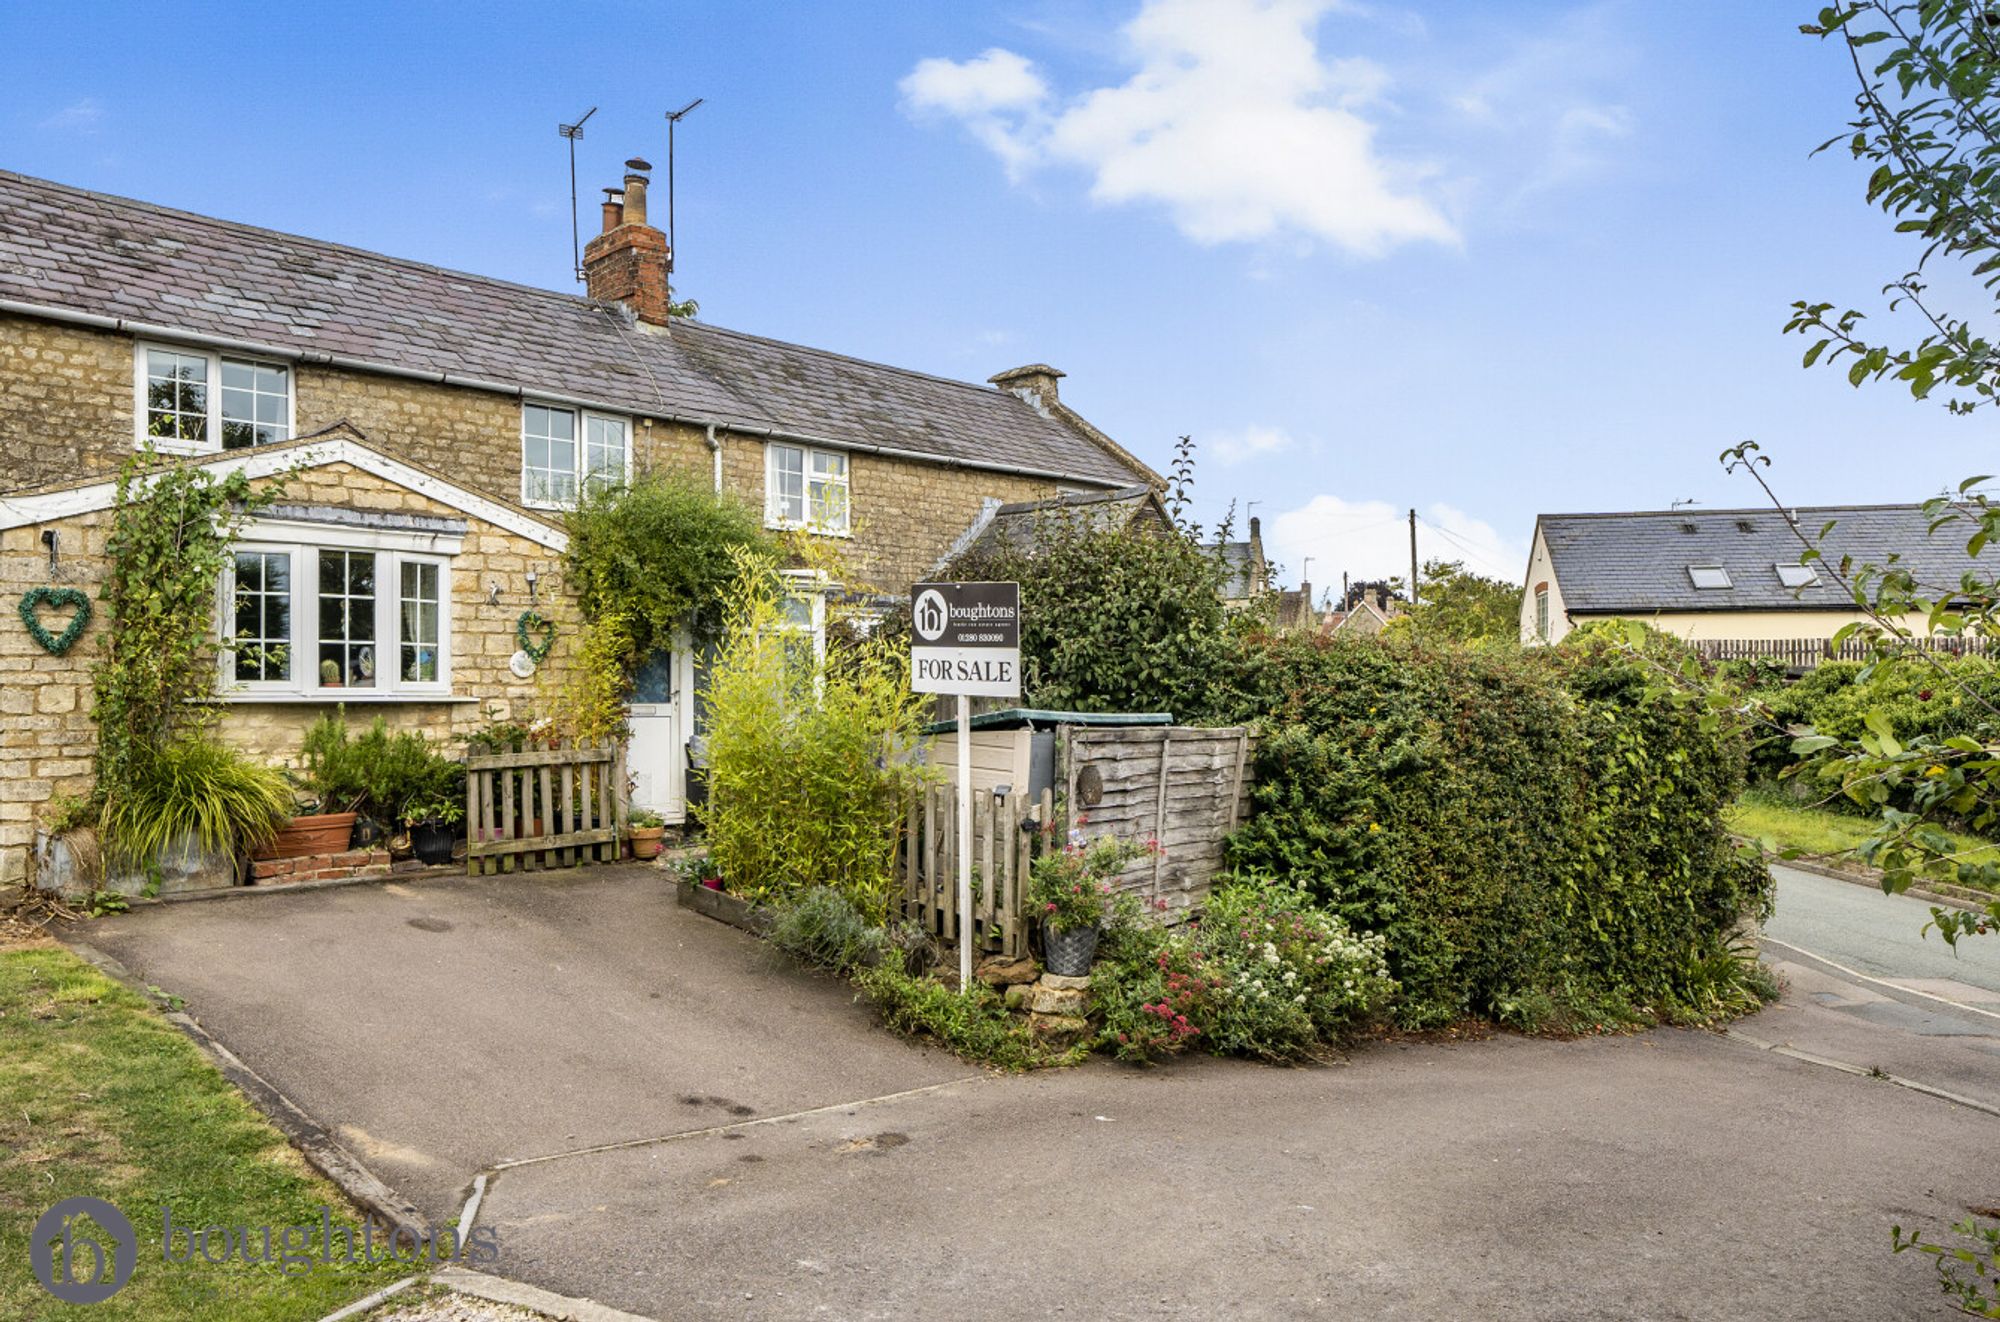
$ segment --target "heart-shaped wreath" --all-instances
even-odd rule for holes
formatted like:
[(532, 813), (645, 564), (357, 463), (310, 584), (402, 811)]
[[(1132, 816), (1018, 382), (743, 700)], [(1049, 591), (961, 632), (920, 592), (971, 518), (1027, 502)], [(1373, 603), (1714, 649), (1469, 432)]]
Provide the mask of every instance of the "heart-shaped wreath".
[[(516, 636), (520, 647), (537, 665), (545, 660), (552, 649), (556, 636), (556, 625), (536, 610), (523, 611), (517, 621)], [(541, 634), (538, 642), (533, 635), (537, 630)]]
[[(88, 596), (81, 590), (69, 587), (36, 586), (27, 591), (21, 599), (18, 610), (25, 627), (36, 643), (49, 653), (60, 656), (66, 653), (83, 633), (91, 618), (92, 610)], [(71, 618), (61, 634), (52, 634), (42, 622), (38, 611), (45, 605), (58, 609), (73, 608)]]

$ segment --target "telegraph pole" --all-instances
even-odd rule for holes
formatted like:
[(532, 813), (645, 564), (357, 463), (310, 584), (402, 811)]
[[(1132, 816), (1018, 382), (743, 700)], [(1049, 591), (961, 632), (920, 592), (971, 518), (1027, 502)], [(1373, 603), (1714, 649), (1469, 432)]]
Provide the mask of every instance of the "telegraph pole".
[(1409, 512), (1410, 560), (1409, 601), (1413, 609), (1417, 604), (1418, 562), (1417, 539), (1417, 513), (1412, 507)]

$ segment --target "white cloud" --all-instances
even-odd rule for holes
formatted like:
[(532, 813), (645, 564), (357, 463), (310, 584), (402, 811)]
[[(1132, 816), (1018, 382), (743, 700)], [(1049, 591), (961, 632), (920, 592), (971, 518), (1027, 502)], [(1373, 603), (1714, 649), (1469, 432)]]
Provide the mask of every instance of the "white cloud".
[[(1410, 562), (1407, 511), (1379, 500), (1352, 501), (1330, 494), (1322, 494), (1265, 522), (1266, 554), (1281, 565), (1287, 581), (1296, 582), (1310, 557), (1310, 575), (1317, 588), (1337, 589), (1343, 572), (1356, 581), (1408, 576)], [(1506, 538), (1489, 524), (1446, 503), (1419, 508), (1418, 551), (1420, 560), (1459, 560), (1475, 572), (1517, 583), (1527, 560), (1526, 541)]]
[(1295, 444), (1294, 438), (1285, 429), (1252, 425), (1236, 431), (1219, 435), (1211, 441), (1209, 448), (1219, 464), (1225, 467), (1232, 467), (1250, 459), (1289, 451)]
[(1124, 83), (1094, 89), (1059, 105), (1030, 61), (996, 48), (970, 60), (925, 59), (900, 84), (908, 110), (955, 117), (1019, 179), (1037, 167), (1073, 165), (1091, 175), (1090, 196), (1099, 203), (1161, 205), (1184, 235), (1203, 245), (1304, 235), (1368, 257), (1412, 240), (1456, 244), (1456, 229), (1421, 191), (1430, 171), (1416, 162), (1389, 159), (1376, 147), (1376, 124), (1362, 112), (1379, 109), (1389, 75), (1372, 61), (1322, 56), (1315, 31), (1332, 0), (1148, 0), (1122, 31), (1134, 71)]
[(45, 131), (68, 132), (86, 134), (94, 133), (104, 116), (104, 108), (95, 98), (85, 97), (44, 118), (38, 126)]
[(961, 120), (973, 137), (1002, 160), (1010, 179), (1019, 179), (1031, 163), (1033, 152), (1022, 137), (1024, 121), (1039, 119), (1039, 107), (1048, 99), (1048, 88), (1025, 57), (994, 47), (974, 59), (958, 62), (935, 57), (920, 61), (899, 84), (906, 108), (918, 114), (937, 114)]

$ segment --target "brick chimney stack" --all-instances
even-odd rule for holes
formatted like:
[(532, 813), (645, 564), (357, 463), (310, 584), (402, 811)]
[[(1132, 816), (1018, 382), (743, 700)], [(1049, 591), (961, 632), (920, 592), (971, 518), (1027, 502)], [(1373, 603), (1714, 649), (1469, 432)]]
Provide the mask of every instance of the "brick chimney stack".
[(647, 224), (648, 162), (637, 158), (628, 161), (623, 190), (607, 189), (603, 212), (604, 231), (585, 247), (583, 257), (587, 293), (592, 299), (621, 302), (642, 322), (659, 326), (668, 325), (669, 287), (667, 273), (668, 251), (665, 233)]
[(1057, 381), (1066, 374), (1045, 364), (1036, 363), (1014, 368), (989, 377), (989, 383), (1028, 402), (1044, 415), (1048, 415), (1059, 400)]

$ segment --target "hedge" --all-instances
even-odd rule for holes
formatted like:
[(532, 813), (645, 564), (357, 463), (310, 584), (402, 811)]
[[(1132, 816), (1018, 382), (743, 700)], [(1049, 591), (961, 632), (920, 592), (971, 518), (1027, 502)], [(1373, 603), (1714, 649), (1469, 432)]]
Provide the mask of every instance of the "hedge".
[(1267, 731), (1259, 746), (1254, 815), (1229, 841), (1234, 867), (1299, 880), (1358, 929), (1384, 933), (1401, 994), (1397, 1014), (1408, 1027), (1432, 1027), (1475, 1014), (1534, 1027), (1618, 1017), (1696, 1020), (1747, 1007), (1747, 974), (1729, 944), (1741, 917), (1768, 913), (1771, 881), (1762, 866), (1739, 855), (1720, 818), (1744, 783), (1745, 739), (1704, 727), (1703, 715), (1640, 662), (1603, 641), (1523, 652), (1295, 637), (1260, 642), (1243, 664), (1264, 690)]

